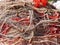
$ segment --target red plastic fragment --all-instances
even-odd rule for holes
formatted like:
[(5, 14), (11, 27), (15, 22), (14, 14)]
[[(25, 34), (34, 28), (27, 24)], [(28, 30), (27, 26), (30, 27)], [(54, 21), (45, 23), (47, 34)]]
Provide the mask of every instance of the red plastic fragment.
[(35, 8), (36, 7), (40, 7), (42, 4), (42, 6), (46, 6), (48, 2), (48, 0), (33, 0)]
[(41, 0), (43, 6), (46, 6), (48, 2), (48, 0)]

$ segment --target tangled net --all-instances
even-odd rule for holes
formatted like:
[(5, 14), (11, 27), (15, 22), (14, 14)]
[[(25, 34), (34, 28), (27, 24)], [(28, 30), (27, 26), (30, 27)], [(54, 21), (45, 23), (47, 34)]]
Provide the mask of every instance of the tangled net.
[[(36, 8), (32, 5), (24, 2), (25, 3), (21, 2), (17, 2), (19, 1), (15, 2), (14, 1), (12, 2), (6, 2), (2, 3), (1, 1), (0, 8), (0, 38), (1, 36), (0, 40), (0, 44), (3, 45), (25, 45), (26, 44), (27, 45), (31, 44), (34, 45), (35, 45), (36, 42), (36, 45), (40, 44), (38, 45), (40, 45), (44, 44), (42, 45), (49, 45), (49, 43), (52, 43), (52, 45), (54, 44), (55, 45), (59, 45), (59, 43), (57, 41), (57, 37), (59, 37), (60, 33), (59, 35), (60, 27), (60, 12), (55, 9), (53, 9), (45, 7), (40, 8)], [(29, 41), (28, 42), (29, 44), (28, 44), (27, 44), (26, 40), (28, 40), (32, 39), (30, 40), (32, 40), (30, 44), (29, 42)], [(38, 36), (40, 36), (39, 40), (38, 38)], [(35, 39), (37, 38), (38, 40), (36, 41)], [(35, 37), (36, 35), (36, 38)]]

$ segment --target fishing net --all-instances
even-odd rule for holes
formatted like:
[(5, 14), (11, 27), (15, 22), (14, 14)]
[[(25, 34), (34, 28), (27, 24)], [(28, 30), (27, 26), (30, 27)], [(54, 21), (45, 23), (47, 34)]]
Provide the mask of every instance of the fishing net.
[(59, 34), (60, 36), (59, 32), (60, 34), (60, 12), (58, 10), (50, 8), (53, 6), (50, 5), (46, 7), (39, 8), (35, 8), (31, 3), (22, 2), (15, 0), (17, 1), (13, 1), (7, 0), (9, 1), (1, 1), (0, 4), (0, 41), (1, 45), (26, 45), (24, 44), (28, 45), (32, 44), (30, 45), (43, 45), (41, 44), (46, 45), (50, 45), (48, 44), (55, 45), (59, 45), (59, 43), (57, 41), (57, 36), (59, 40)]

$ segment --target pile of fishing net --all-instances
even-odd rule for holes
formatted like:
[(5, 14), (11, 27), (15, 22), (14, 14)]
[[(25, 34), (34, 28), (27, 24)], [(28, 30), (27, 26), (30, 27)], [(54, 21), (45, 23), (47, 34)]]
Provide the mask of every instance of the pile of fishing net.
[[(33, 38), (35, 37), (33, 36), (38, 36), (36, 37), (41, 36), (43, 36), (41, 37), (48, 35), (59, 34), (60, 28), (60, 12), (58, 10), (54, 9), (52, 9), (52, 8), (47, 6), (47, 7), (38, 8), (34, 7), (31, 3), (19, 2), (20, 1), (15, 2), (17, 1), (14, 1), (10, 2), (3, 2), (5, 3), (1, 2), (0, 3), (0, 36), (1, 42), (0, 40), (1, 44), (1, 45), (5, 44), (3, 45), (24, 45), (27, 44), (25, 40), (29, 40)], [(22, 43), (22, 44), (18, 44), (18, 43)], [(25, 43), (23, 44), (22, 42), (23, 42)], [(24, 40), (22, 41), (20, 40)], [(55, 38), (55, 35), (54, 36)], [(10, 42), (12, 43), (9, 43)]]

